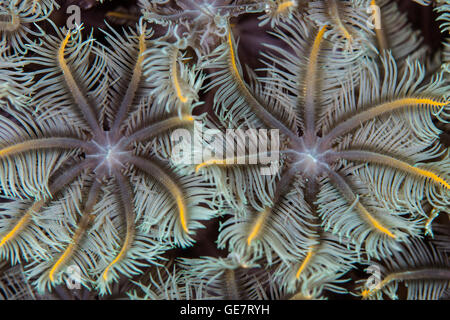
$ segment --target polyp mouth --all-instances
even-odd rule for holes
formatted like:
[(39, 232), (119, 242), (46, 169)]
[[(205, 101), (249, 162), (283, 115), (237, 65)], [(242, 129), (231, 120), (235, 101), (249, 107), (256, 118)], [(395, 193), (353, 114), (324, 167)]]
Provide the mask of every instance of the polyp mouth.
[[(115, 141), (110, 140), (110, 132), (105, 130), (105, 135), (100, 139), (96, 139), (91, 141), (92, 149), (86, 156), (86, 158), (93, 158), (97, 160), (97, 164), (93, 172), (104, 172), (104, 174), (108, 173), (110, 175), (115, 170), (119, 170), (125, 167), (130, 151), (124, 147), (121, 140)], [(97, 140), (106, 141), (102, 143), (97, 141)]]

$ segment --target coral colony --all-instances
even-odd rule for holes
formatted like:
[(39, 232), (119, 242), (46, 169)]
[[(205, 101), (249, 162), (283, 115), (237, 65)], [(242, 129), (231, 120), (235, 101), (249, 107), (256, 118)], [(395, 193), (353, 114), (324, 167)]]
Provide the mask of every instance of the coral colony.
[[(450, 1), (326, 0), (180, 0), (96, 1), (6, 0), (0, 2), (0, 299), (130, 298), (135, 299), (329, 299), (347, 297), (354, 299), (444, 299), (450, 297), (450, 160), (448, 139), (450, 114)], [(402, 2), (431, 13), (441, 39), (432, 47), (399, 7)], [(202, 313), (194, 307), (185, 314)]]

